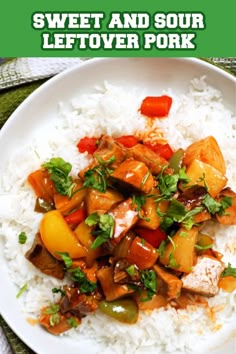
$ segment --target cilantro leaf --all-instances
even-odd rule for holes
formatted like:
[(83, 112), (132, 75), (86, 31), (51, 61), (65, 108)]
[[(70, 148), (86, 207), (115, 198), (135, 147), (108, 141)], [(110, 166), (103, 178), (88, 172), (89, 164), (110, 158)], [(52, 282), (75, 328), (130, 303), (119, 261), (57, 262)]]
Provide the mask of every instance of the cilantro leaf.
[(233, 202), (233, 198), (229, 196), (224, 196), (226, 197), (221, 198), (220, 202), (221, 204), (221, 210), (219, 211), (219, 215), (223, 215), (225, 214), (225, 210), (229, 207), (232, 206)]
[(76, 328), (78, 326), (78, 322), (72, 317), (71, 317), (67, 319), (67, 322), (70, 327)]
[(59, 313), (56, 313), (52, 314), (49, 318), (49, 323), (51, 327), (55, 326), (55, 325), (59, 324), (60, 320), (60, 316)]
[(138, 217), (141, 219), (148, 221), (150, 221), (150, 219), (143, 216), (142, 217), (141, 210), (143, 209), (141, 209), (144, 204), (145, 204), (146, 200), (146, 196), (142, 195), (136, 196), (138, 195), (133, 195), (132, 198), (132, 205), (133, 207), (136, 206), (135, 210), (138, 211)]
[(156, 272), (153, 270), (149, 270), (145, 269), (147, 270), (140, 271), (140, 280), (146, 289), (147, 291), (147, 298), (141, 300), (143, 301), (147, 301), (149, 300), (156, 294), (157, 290), (157, 281)]
[(204, 187), (206, 190), (207, 192), (209, 189), (209, 188), (206, 182), (205, 176), (206, 178), (204, 171), (201, 178), (200, 176), (199, 178), (196, 182), (196, 184), (201, 183), (199, 182), (203, 182), (204, 186)]
[(135, 266), (133, 263), (131, 266), (130, 264), (130, 266), (126, 268), (126, 272), (132, 277), (135, 273), (135, 269), (136, 271)]
[(42, 165), (48, 172), (50, 176), (50, 179), (54, 182), (55, 188), (60, 195), (65, 195), (71, 197), (73, 189), (75, 185), (73, 182), (72, 177), (68, 174), (71, 172), (72, 166), (69, 162), (64, 161), (62, 158), (58, 157), (56, 158), (52, 158), (47, 162)]
[(98, 155), (94, 155), (98, 162), (98, 165), (97, 165), (91, 169), (87, 170), (84, 175), (85, 180), (83, 186), (86, 188), (93, 188), (103, 193), (107, 192), (106, 191), (107, 185), (107, 180), (112, 172), (112, 170), (108, 167), (116, 160), (115, 156), (113, 156), (109, 159), (105, 161), (103, 161)]
[(65, 291), (59, 288), (52, 288), (52, 293), (57, 294), (55, 293), (59, 293), (62, 295), (60, 296), (65, 296)]
[(226, 269), (222, 272), (221, 277), (232, 276), (235, 278), (236, 278), (236, 268), (232, 267), (230, 263), (228, 263), (228, 265)]
[(18, 298), (27, 290), (28, 286), (27, 284), (24, 284), (20, 289), (17, 294), (16, 297), (17, 298)]
[(187, 229), (191, 229), (191, 228), (194, 224), (193, 216), (197, 214), (203, 210), (205, 208), (201, 207), (197, 207), (189, 211), (187, 211), (184, 205), (175, 199), (171, 199), (170, 205), (165, 214), (161, 223), (161, 228), (162, 230), (166, 230), (171, 226), (172, 226), (174, 222), (181, 223), (183, 223), (183, 226)]
[(70, 257), (68, 252), (56, 252), (57, 254), (61, 256), (62, 260), (63, 260), (66, 267), (66, 268), (70, 268), (73, 262), (71, 258)]
[(169, 258), (168, 267), (173, 268), (178, 268), (179, 266), (179, 265), (174, 257), (174, 253), (172, 251), (169, 256)]
[(25, 232), (21, 232), (18, 236), (18, 242), (21, 244), (25, 244), (27, 239), (27, 236)]
[(174, 257), (174, 253), (176, 249), (176, 245), (171, 237), (168, 234), (168, 239), (172, 245), (173, 249), (174, 250), (170, 253), (167, 267), (174, 268), (178, 268), (179, 266), (179, 265)]
[(95, 212), (91, 214), (85, 219), (85, 223), (90, 227), (97, 224), (99, 222), (100, 218), (97, 212)]
[(158, 180), (158, 187), (161, 193), (162, 197), (166, 198), (167, 200), (172, 194), (172, 193), (176, 192), (177, 188), (177, 184), (179, 179), (179, 175), (178, 174), (170, 175), (164, 175), (163, 172), (159, 175)]
[(143, 185), (147, 182), (149, 175), (150, 177), (151, 172), (149, 170), (144, 176), (141, 183), (141, 187), (145, 186)]
[(96, 289), (97, 285), (95, 282), (90, 282), (92, 281), (88, 280), (85, 274), (81, 269), (80, 267), (76, 267), (78, 268), (73, 268), (69, 270), (68, 271), (72, 280), (79, 283), (79, 289), (81, 293), (91, 293)]
[(162, 257), (165, 251), (167, 244), (167, 242), (166, 241), (162, 241), (158, 249), (157, 250), (159, 254), (160, 257)]
[(209, 249), (213, 247), (213, 243), (208, 245), (203, 246), (196, 244), (195, 247), (197, 250), (201, 250), (200, 251)]
[(45, 315), (46, 313), (46, 315), (49, 314), (47, 315), (55, 314), (59, 312), (60, 308), (59, 304), (52, 304), (43, 311)]
[(97, 227), (92, 233), (96, 238), (92, 244), (90, 249), (95, 249), (112, 238), (114, 232), (114, 228), (115, 224), (113, 216), (109, 214), (103, 214), (99, 215), (95, 212), (95, 213), (91, 214), (85, 219), (85, 223), (89, 226), (91, 226), (96, 225)]
[(190, 180), (185, 171), (186, 171), (186, 167), (182, 167), (184, 168), (180, 168), (179, 171), (179, 180), (183, 182), (184, 183), (188, 183)]
[(228, 207), (232, 205), (232, 197), (226, 196), (222, 198), (219, 202), (214, 199), (208, 194), (207, 194), (203, 200), (202, 203), (207, 209), (211, 214), (219, 213), (219, 215), (224, 215), (225, 211)]

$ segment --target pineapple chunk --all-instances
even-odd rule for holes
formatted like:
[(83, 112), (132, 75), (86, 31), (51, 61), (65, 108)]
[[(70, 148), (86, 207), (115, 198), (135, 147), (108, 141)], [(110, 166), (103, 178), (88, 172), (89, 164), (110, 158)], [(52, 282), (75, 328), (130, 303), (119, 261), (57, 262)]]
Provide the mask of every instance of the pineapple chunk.
[(139, 219), (137, 225), (140, 226), (153, 230), (155, 230), (160, 226), (161, 220), (160, 216), (157, 213), (157, 208), (159, 208), (161, 212), (165, 213), (169, 205), (169, 201), (164, 200), (159, 203), (155, 202), (152, 198), (147, 198), (144, 205), (143, 204), (142, 209), (144, 212), (144, 219)]
[(183, 160), (183, 164), (187, 166), (191, 164), (195, 159), (199, 160), (210, 165), (219, 171), (224, 175), (226, 172), (226, 168), (224, 158), (221, 151), (219, 146), (216, 140), (213, 136), (210, 136), (195, 142), (188, 147), (185, 153), (184, 159)]
[(195, 246), (197, 239), (198, 234), (198, 230), (195, 226), (188, 230), (182, 227), (177, 232), (172, 238), (172, 242), (167, 245), (163, 254), (159, 259), (162, 264), (176, 270), (187, 273), (191, 272), (192, 267), (193, 267), (196, 254), (195, 253)]
[(214, 199), (225, 186), (227, 183), (227, 178), (219, 171), (215, 168), (208, 164), (203, 162), (196, 159), (192, 161), (192, 162), (187, 168), (186, 173), (190, 181), (186, 184), (179, 186), (182, 190), (196, 184), (203, 186), (206, 184), (208, 188), (208, 192), (211, 196)]

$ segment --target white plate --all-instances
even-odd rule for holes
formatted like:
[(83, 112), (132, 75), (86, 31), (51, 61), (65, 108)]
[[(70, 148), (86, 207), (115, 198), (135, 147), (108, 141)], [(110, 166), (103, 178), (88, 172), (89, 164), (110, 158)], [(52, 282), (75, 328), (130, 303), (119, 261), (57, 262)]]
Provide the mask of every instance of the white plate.
[[(44, 128), (49, 119), (53, 119), (57, 113), (57, 106), (59, 101), (68, 102), (73, 98), (84, 93), (91, 92), (96, 84), (101, 84), (106, 80), (114, 84), (119, 84), (125, 87), (141, 86), (147, 88), (149, 93), (158, 92), (170, 88), (176, 93), (186, 92), (192, 78), (207, 75), (208, 83), (221, 90), (223, 94), (224, 105), (235, 111), (236, 80), (232, 75), (212, 65), (197, 59), (184, 59), (150, 58), (146, 59), (138, 58), (120, 59), (93, 59), (58, 75), (43, 85), (27, 98), (12, 115), (1, 131), (0, 136), (0, 144), (1, 158), (0, 173), (10, 154), (20, 146), (26, 143), (35, 132)], [(87, 343), (74, 343), (67, 337), (60, 338), (50, 335), (40, 328), (28, 324), (20, 310), (16, 297), (16, 289), (11, 282), (7, 273), (7, 265), (1, 252), (0, 257), (0, 273), (1, 283), (0, 300), (1, 314), (16, 334), (32, 349), (39, 354), (63, 354), (67, 352), (71, 354), (84, 353), (94, 353), (94, 349)], [(235, 340), (231, 338), (222, 347), (218, 347), (211, 353), (218, 354), (225, 352), (235, 354)]]

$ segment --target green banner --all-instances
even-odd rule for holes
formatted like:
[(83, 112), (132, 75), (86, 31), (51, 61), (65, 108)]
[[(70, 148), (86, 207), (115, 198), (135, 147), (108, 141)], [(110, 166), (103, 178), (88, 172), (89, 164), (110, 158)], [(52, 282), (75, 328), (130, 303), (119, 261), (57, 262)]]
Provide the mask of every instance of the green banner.
[(223, 1), (199, 0), (117, 0), (110, 1), (104, 0), (77, 1), (73, 0), (23, 0), (16, 2), (4, 1), (1, 6), (0, 19), (0, 55), (4, 57), (31, 56), (54, 57), (58, 56), (63, 57), (99, 57), (103, 56), (110, 57), (156, 57), (207, 56), (230, 57), (236, 56), (236, 0)]

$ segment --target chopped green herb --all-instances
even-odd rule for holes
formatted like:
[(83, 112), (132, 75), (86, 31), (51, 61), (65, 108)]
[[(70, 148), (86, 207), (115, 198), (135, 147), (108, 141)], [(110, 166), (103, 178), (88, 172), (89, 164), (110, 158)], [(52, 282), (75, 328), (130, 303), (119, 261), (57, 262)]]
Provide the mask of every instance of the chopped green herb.
[(161, 222), (160, 227), (162, 231), (168, 231), (169, 228), (174, 224), (174, 220), (171, 218), (167, 216), (165, 216)]
[(98, 163), (95, 167), (86, 171), (84, 175), (85, 180), (83, 186), (86, 188), (93, 188), (103, 193), (107, 192), (106, 191), (107, 185), (107, 180), (110, 175), (113, 171), (114, 170), (109, 169), (109, 166), (116, 160), (114, 156), (113, 156), (109, 159), (105, 161), (104, 161), (98, 157), (100, 156), (95, 155), (96, 160), (97, 159)]
[(221, 210), (217, 213), (222, 216), (222, 215), (226, 215), (225, 211), (228, 207), (232, 206), (233, 202), (233, 198), (229, 196), (227, 196), (223, 197), (220, 201), (221, 205)]
[(85, 223), (90, 227), (95, 225), (99, 222), (100, 218), (97, 212), (95, 212), (91, 214), (85, 219)]
[(71, 317), (67, 319), (67, 322), (69, 326), (74, 328), (78, 327), (78, 322), (72, 317)]
[(201, 178), (200, 176), (199, 178), (196, 182), (196, 184), (201, 183), (199, 182), (203, 182), (204, 186), (204, 187), (206, 190), (207, 192), (209, 189), (206, 182), (205, 177), (206, 177), (204, 172)]
[(60, 296), (65, 296), (65, 291), (59, 288), (52, 288), (52, 293), (57, 294), (55, 293), (59, 293), (62, 295)]
[(130, 265), (130, 266), (126, 268), (126, 272), (132, 277), (135, 273), (135, 265)]
[(169, 256), (169, 258), (168, 267), (173, 268), (178, 268), (179, 266), (179, 265), (174, 257), (174, 253), (172, 251)]
[(228, 196), (223, 197), (219, 202), (214, 199), (208, 194), (207, 194), (203, 200), (202, 203), (207, 209), (211, 214), (219, 213), (219, 215), (224, 215), (227, 208), (232, 205), (232, 198)]
[(151, 173), (149, 170), (144, 176), (141, 183), (141, 187), (145, 186), (144, 185), (147, 181), (147, 180)]
[(57, 304), (52, 304), (44, 310), (44, 314), (49, 315), (55, 314), (59, 312), (60, 308), (61, 307)]
[(222, 272), (221, 277), (232, 276), (235, 278), (236, 278), (236, 268), (233, 268), (229, 262), (228, 265), (226, 269)]
[(109, 214), (105, 214), (99, 215), (95, 212), (96, 213), (91, 214), (85, 219), (85, 223), (89, 226), (97, 225), (97, 227), (92, 233), (96, 238), (91, 246), (91, 249), (95, 249), (112, 238), (114, 231), (114, 225), (115, 225), (113, 216)]
[(70, 257), (68, 252), (56, 252), (57, 254), (61, 256), (62, 260), (63, 260), (66, 267), (66, 268), (70, 268), (73, 262), (71, 258)]
[(161, 193), (161, 197), (165, 199), (169, 199), (172, 194), (177, 191), (177, 184), (179, 179), (179, 175), (178, 174), (170, 175), (164, 175), (162, 170), (162, 172), (158, 177), (158, 187)]
[(179, 233), (180, 238), (181, 237), (187, 237), (188, 235), (186, 232), (182, 231)]
[(18, 242), (21, 244), (25, 244), (27, 239), (27, 236), (25, 232), (21, 232), (18, 236)]
[(170, 243), (172, 244), (174, 252), (176, 250), (176, 246), (172, 238), (168, 235), (167, 237)]
[(144, 271), (140, 271), (140, 279), (147, 291), (147, 298), (142, 299), (141, 301), (147, 301), (151, 299), (156, 292), (157, 290), (157, 281), (156, 274), (154, 270), (142, 270)]
[(19, 298), (27, 289), (28, 285), (26, 284), (24, 284), (20, 289), (16, 296), (16, 298)]
[(168, 235), (167, 237), (170, 242), (171, 242), (173, 249), (174, 250), (170, 253), (169, 258), (168, 267), (173, 268), (178, 268), (179, 266), (175, 258), (174, 257), (174, 251), (176, 250), (176, 246), (172, 238)]
[(47, 162), (43, 164), (43, 166), (48, 172), (50, 176), (50, 178), (54, 183), (56, 189), (59, 194), (71, 197), (73, 189), (75, 185), (73, 182), (72, 177), (68, 175), (71, 172), (72, 166), (69, 162), (64, 161), (62, 158), (58, 157), (56, 158), (52, 158)]
[(150, 219), (142, 216), (141, 211), (143, 209), (141, 209), (144, 204), (145, 204), (146, 200), (146, 196), (142, 195), (136, 196), (138, 195), (133, 195), (132, 198), (132, 205), (133, 207), (136, 206), (135, 210), (138, 211), (138, 216), (139, 218), (144, 220), (146, 221), (150, 221)]
[(95, 282), (92, 282), (88, 280), (85, 274), (81, 269), (82, 268), (78, 267), (68, 270), (68, 271), (72, 280), (79, 283), (79, 288), (81, 293), (91, 293), (96, 289), (97, 285)]
[(208, 245), (203, 246), (196, 244), (195, 247), (197, 250), (201, 250), (200, 251), (209, 249), (213, 247), (213, 243)]
[(180, 168), (179, 173), (179, 180), (183, 183), (188, 183), (190, 180), (185, 171), (186, 171), (186, 167), (182, 167), (184, 168)]
[(161, 227), (163, 230), (167, 230), (174, 222), (181, 223), (183, 223), (183, 226), (187, 229), (191, 229), (191, 227), (195, 224), (193, 218), (193, 216), (205, 209), (202, 207), (197, 207), (187, 212), (183, 204), (179, 202), (175, 199), (172, 199), (169, 208), (168, 208), (164, 217), (161, 223)]
[(60, 320), (60, 315), (57, 313), (55, 313), (51, 315), (49, 319), (50, 326), (52, 327), (58, 324), (59, 324)]
[(160, 257), (162, 257), (165, 251), (167, 243), (166, 241), (162, 241), (158, 249), (157, 250), (159, 253)]

